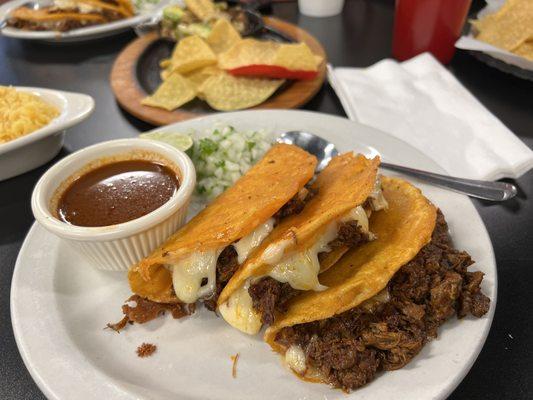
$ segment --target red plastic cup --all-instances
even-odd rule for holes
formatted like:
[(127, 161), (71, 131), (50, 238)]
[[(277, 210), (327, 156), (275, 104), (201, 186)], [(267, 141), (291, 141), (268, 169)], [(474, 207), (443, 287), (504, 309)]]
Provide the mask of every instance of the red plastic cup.
[(393, 40), (393, 57), (401, 61), (406, 60), (426, 51), (431, 53), (444, 64), (449, 63), (455, 52), (455, 44), (461, 33), (469, 9), (471, 4), (471, 0), (396, 0), (396, 5)]

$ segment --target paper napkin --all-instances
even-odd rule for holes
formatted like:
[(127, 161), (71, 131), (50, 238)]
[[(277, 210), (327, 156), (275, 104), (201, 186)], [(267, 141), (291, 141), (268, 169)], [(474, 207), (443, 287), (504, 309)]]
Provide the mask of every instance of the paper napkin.
[(432, 55), (426, 53), (402, 63), (387, 59), (367, 68), (328, 68), (329, 81), (337, 94), (349, 118), (384, 131), (410, 144), (437, 162), (451, 175), (465, 178), (494, 180), (505, 177), (516, 178), (533, 168), (533, 152), (499, 120), (492, 114), (445, 69)]

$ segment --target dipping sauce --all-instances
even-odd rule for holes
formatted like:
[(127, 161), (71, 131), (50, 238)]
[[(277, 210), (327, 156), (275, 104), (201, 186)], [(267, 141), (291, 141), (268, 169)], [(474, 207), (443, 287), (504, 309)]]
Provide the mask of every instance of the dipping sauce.
[(104, 165), (88, 172), (70, 184), (60, 197), (57, 207), (57, 214), (62, 221), (74, 225), (88, 227), (97, 227), (113, 225), (126, 222), (143, 216), (165, 204), (175, 193), (179, 187), (179, 180), (174, 171), (162, 164), (156, 162), (143, 160), (124, 160)]

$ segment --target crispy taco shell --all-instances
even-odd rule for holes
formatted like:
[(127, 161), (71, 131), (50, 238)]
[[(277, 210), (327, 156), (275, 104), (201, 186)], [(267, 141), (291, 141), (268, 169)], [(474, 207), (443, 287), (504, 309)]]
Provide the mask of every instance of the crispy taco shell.
[(276, 351), (283, 354), (286, 350), (275, 339), (278, 332), (286, 327), (326, 319), (354, 308), (383, 290), (397, 271), (416, 256), (421, 249), (429, 242), (436, 223), (436, 208), (423, 195), (421, 191), (402, 179), (383, 177), (382, 182), (383, 193), (388, 203), (388, 209), (373, 213), (370, 219), (370, 229), (377, 235), (377, 239), (352, 250), (343, 256), (332, 268), (320, 275), (320, 282), (329, 288), (322, 292), (308, 291), (298, 296), (289, 304), (288, 311), (278, 319), (265, 333), (265, 341)]
[[(310, 247), (324, 231), (329, 223), (337, 219), (349, 211), (365, 202), (374, 187), (380, 158), (368, 159), (361, 155), (347, 153), (333, 158), (329, 164), (318, 176), (313, 186), (319, 193), (312, 198), (301, 213), (290, 217), (281, 222), (235, 274), (221, 293), (218, 303), (219, 306), (226, 302), (232, 294), (241, 288), (248, 278), (267, 275), (274, 266), (264, 262), (264, 254), (268, 247), (284, 243), (284, 254), (299, 251)], [(325, 270), (335, 262), (346, 249), (342, 249), (328, 257), (327, 262), (321, 264), (321, 270)]]
[(283, 144), (277, 144), (268, 151), (263, 158), (232, 186), (216, 199), (149, 256), (130, 269), (129, 280), (133, 292), (156, 302), (178, 302), (172, 290), (172, 273), (163, 266), (184, 258), (196, 252), (223, 248), (249, 234), (259, 225), (271, 217), (301, 189), (313, 176), (317, 161), (315, 157), (295, 146)]
[(51, 13), (46, 9), (39, 9), (35, 10), (25, 7), (21, 7), (16, 9), (10, 14), (10, 18), (27, 21), (38, 22), (58, 21), (67, 19), (89, 21), (95, 23), (102, 23), (107, 21), (102, 15), (96, 14), (84, 14), (73, 11), (68, 11)]

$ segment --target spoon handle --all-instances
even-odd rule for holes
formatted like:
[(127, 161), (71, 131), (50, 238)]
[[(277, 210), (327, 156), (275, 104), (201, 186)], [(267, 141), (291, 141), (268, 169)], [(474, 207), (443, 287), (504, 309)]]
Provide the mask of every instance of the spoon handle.
[(513, 198), (517, 193), (517, 188), (513, 185), (509, 183), (489, 181), (475, 180), (453, 177), (401, 166), (382, 162), (380, 166), (386, 169), (400, 172), (406, 175), (414, 177), (432, 184), (452, 190), (473, 197), (494, 201), (504, 201)]

